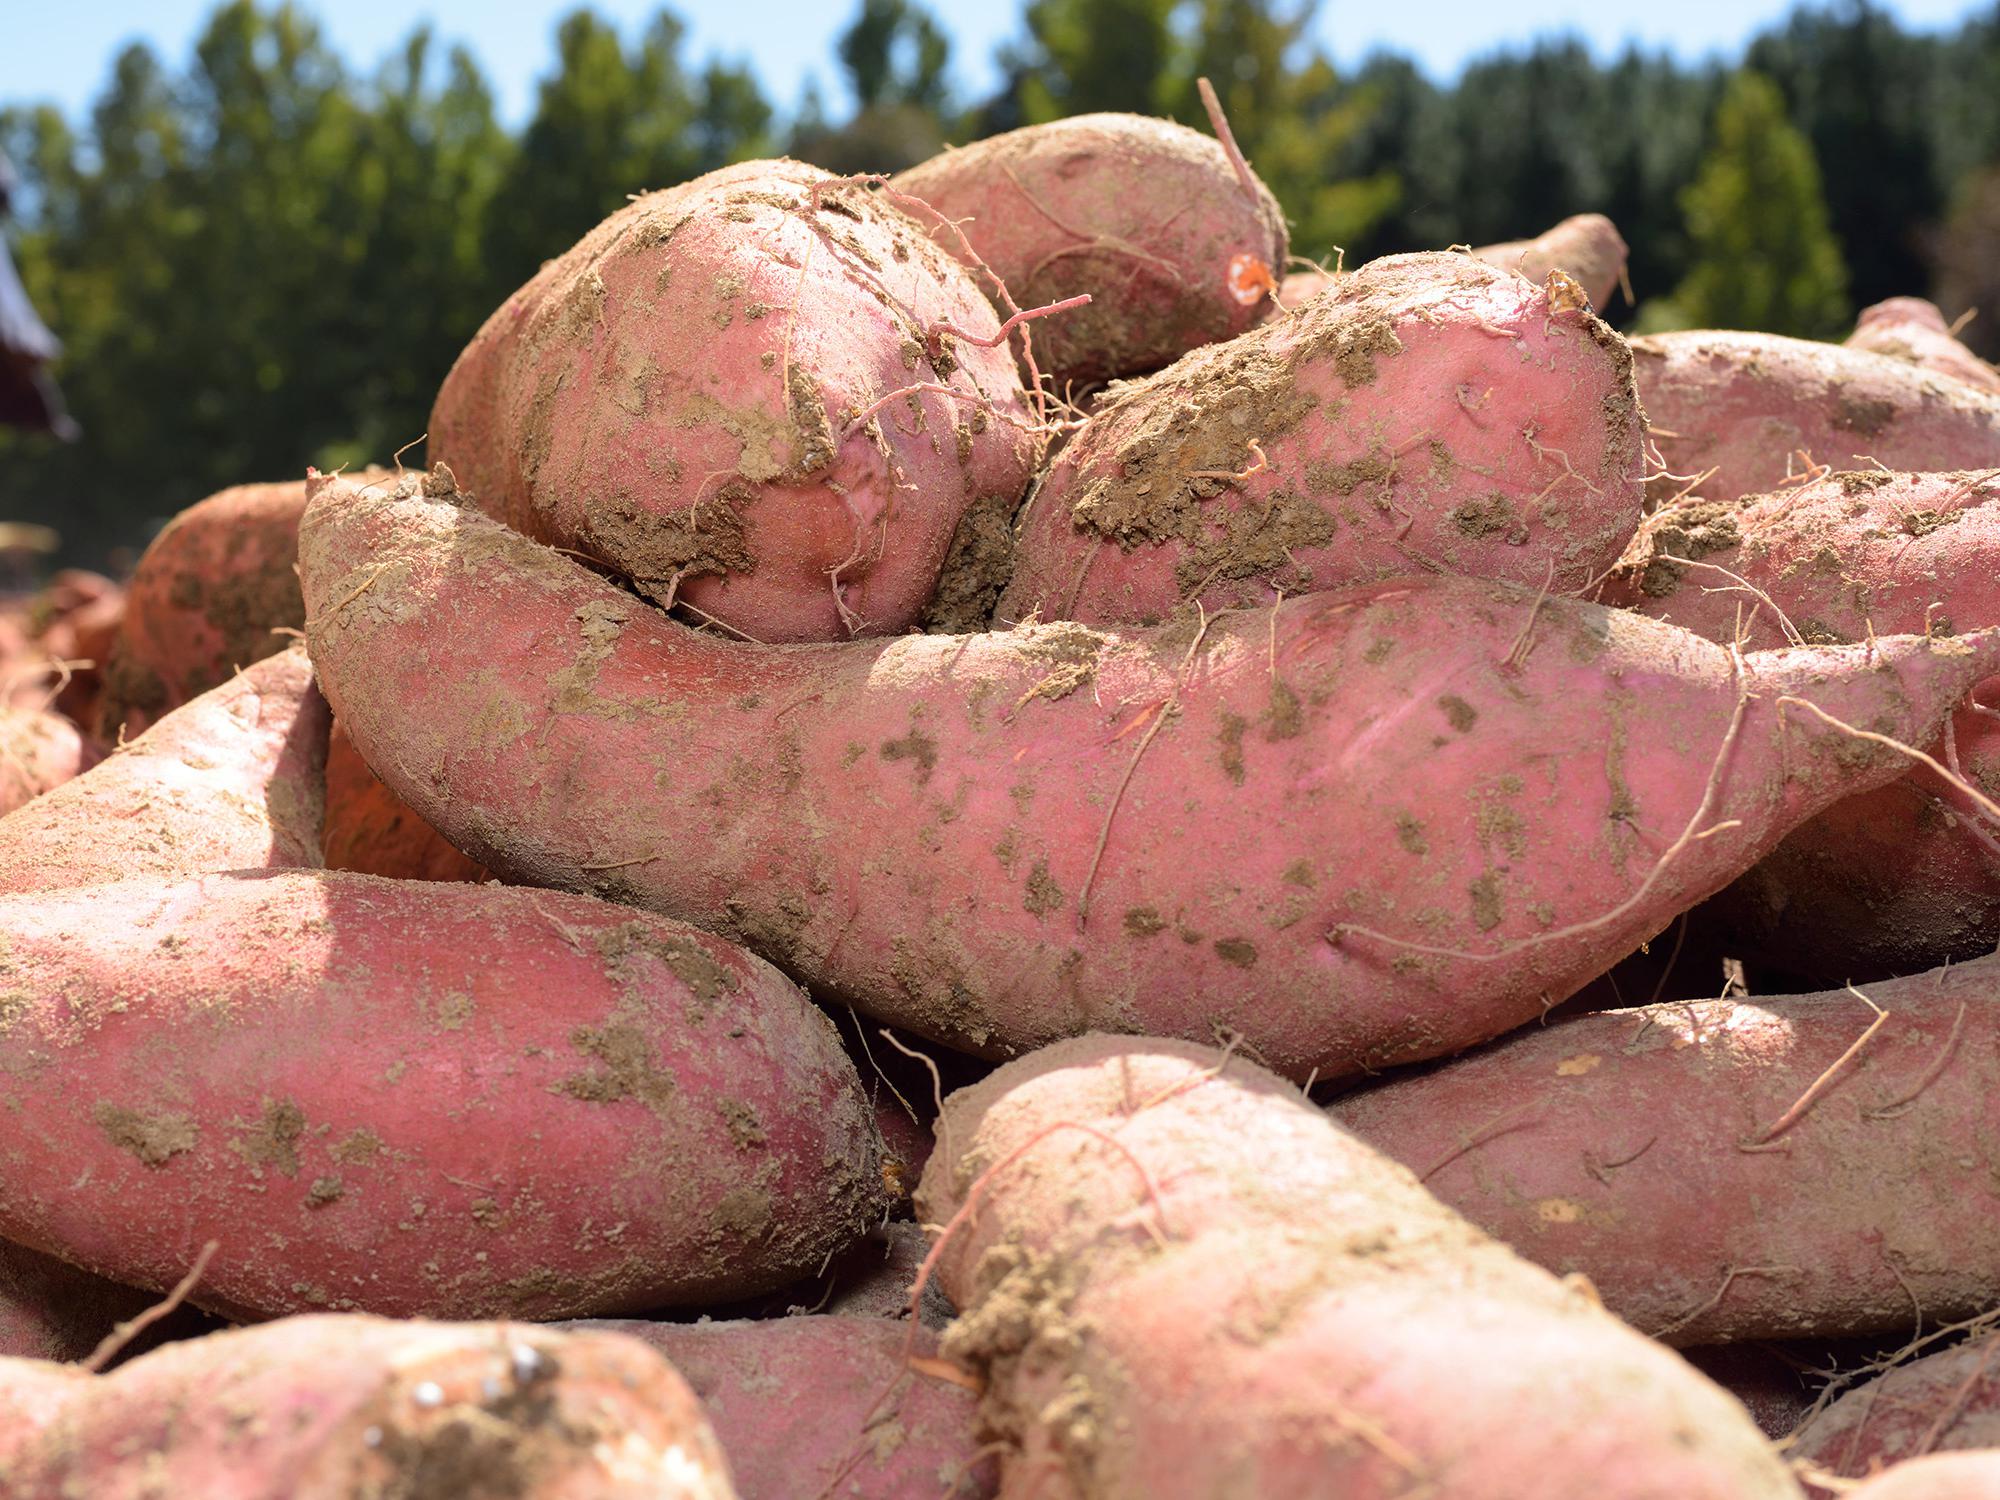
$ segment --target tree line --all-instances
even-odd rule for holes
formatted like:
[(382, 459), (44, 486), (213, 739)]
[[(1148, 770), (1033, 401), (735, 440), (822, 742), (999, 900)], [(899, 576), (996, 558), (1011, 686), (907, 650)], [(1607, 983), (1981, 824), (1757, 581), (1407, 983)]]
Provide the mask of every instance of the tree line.
[(1964, 335), (1991, 355), (2000, 338), (2000, 4), (1949, 33), (1911, 33), (1867, 0), (1801, 8), (1729, 62), (1686, 63), (1637, 49), (1602, 63), (1578, 43), (1553, 40), (1483, 58), (1447, 84), (1388, 54), (1343, 74), (1312, 41), (1310, 6), (1273, 0), (1029, 0), (991, 98), (953, 96), (950, 36), (918, 0), (862, 0), (836, 51), (856, 106), (836, 121), (814, 91), (782, 114), (741, 62), (691, 58), (684, 25), (667, 9), (631, 36), (584, 8), (565, 18), (526, 125), (509, 132), (474, 56), (419, 27), (376, 72), (360, 75), (330, 47), (302, 5), (229, 0), (213, 13), (184, 69), (130, 45), (82, 120), (48, 107), (0, 107), (0, 145), (23, 179), (9, 236), (28, 292), (68, 348), (59, 372), (84, 436), (72, 445), (0, 432), (0, 516), (55, 525), (73, 557), (99, 564), (185, 504), (222, 485), (386, 458), (419, 436), (436, 386), (477, 325), (520, 283), (628, 197), (741, 159), (786, 152), (840, 171), (897, 170), (955, 141), (1090, 110), (1139, 110), (1203, 125), (1193, 80), (1212, 77), (1241, 143), (1288, 210), (1296, 252), (1319, 261), (1529, 236), (1574, 211), (1607, 212), (1630, 242), (1636, 305), (1607, 310), (1627, 326), (1723, 325), (1838, 338), (1858, 307), (1893, 294), (1932, 294), (1950, 314), (1981, 312)]

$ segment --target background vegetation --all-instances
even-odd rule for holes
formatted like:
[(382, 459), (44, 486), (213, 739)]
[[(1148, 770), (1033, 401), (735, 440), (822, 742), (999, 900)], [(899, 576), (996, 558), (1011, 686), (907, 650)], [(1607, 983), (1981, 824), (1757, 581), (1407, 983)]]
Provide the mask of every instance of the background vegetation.
[(1212, 76), (1245, 148), (1293, 218), (1295, 251), (1320, 259), (1524, 237), (1577, 210), (1608, 212), (1630, 243), (1638, 306), (1612, 312), (1628, 325), (1723, 324), (1839, 338), (1858, 307), (1893, 294), (1932, 294), (1950, 315), (1978, 310), (1967, 340), (2000, 354), (2000, 6), (1949, 34), (1910, 34), (1865, 0), (1798, 10), (1730, 68), (1632, 52), (1600, 64), (1579, 44), (1552, 42), (1478, 61), (1447, 87), (1390, 55), (1343, 76), (1309, 43), (1299, 0), (1033, 0), (994, 98), (952, 97), (949, 36), (917, 0), (863, 0), (838, 52), (859, 107), (837, 122), (811, 94), (785, 119), (741, 66), (688, 57), (683, 27), (667, 9), (636, 37), (581, 9), (565, 19), (531, 119), (509, 133), (473, 58), (418, 30), (378, 74), (358, 77), (326, 44), (303, 6), (235, 0), (216, 10), (185, 73), (138, 45), (121, 54), (87, 120), (43, 108), (0, 108), (0, 142), (26, 187), (10, 238), (28, 290), (69, 349), (60, 376), (86, 437), (76, 445), (0, 433), (0, 515), (56, 525), (72, 558), (100, 564), (193, 499), (225, 484), (386, 457), (421, 433), (432, 396), (458, 350), (504, 296), (633, 192), (667, 185), (733, 160), (785, 151), (839, 170), (894, 169), (977, 135), (1093, 109), (1139, 110), (1199, 121), (1192, 80)]

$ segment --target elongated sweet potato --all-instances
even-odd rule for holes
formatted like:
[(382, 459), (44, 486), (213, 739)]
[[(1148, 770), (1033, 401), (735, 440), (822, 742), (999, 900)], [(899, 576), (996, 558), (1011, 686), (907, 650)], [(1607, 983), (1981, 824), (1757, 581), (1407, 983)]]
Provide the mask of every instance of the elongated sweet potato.
[(1119, 637), (1069, 625), (800, 648), (758, 647), (689, 631), (575, 564), (466, 508), (330, 487), (313, 502), (300, 533), (310, 641), (322, 684), (370, 765), (455, 844), (506, 878), (599, 892), (739, 936), (830, 997), (963, 1050), (999, 1057), (1093, 1027), (1208, 1037), (1229, 1026), (1281, 1071), (1328, 1076), (1454, 1050), (1533, 1018), (1727, 881), (1836, 796), (1893, 778), (1904, 762), (1824, 726), (1795, 701), (1922, 739), (2000, 655), (2000, 635), (1755, 654), (1738, 671), (1728, 652), (1669, 625), (1512, 586), (1441, 578), (1381, 585)]
[[(1990, 1100), (2000, 1091), (2000, 958), (1867, 987), (1887, 1020), (1871, 1032), (1877, 1011), (1848, 992), (1660, 1006), (1579, 1017), (1518, 1033), (1471, 1055), (1331, 1105), (1335, 1121), (1415, 1171), (1446, 1204), (1551, 1271), (1586, 1274), (1610, 1309), (1647, 1333), (1678, 1343), (1869, 1333), (1907, 1326), (1915, 1301), (1928, 1319), (1960, 1319), (2000, 1301), (2000, 1149)], [(1835, 1068), (1865, 1031), (1870, 1040), (1854, 1060)]]
[(2000, 392), (2000, 372), (1976, 355), (1953, 335), (1938, 308), (1926, 299), (1897, 296), (1863, 310), (1845, 346), (1893, 357), (1936, 373), (1948, 375), (1988, 391)]
[(990, 267), (1020, 309), (1050, 305), (1084, 293), (1092, 303), (1033, 327), (1036, 364), (1061, 387), (1144, 373), (1169, 363), (1192, 348), (1243, 334), (1262, 317), (1273, 272), (1285, 264), (1287, 236), (1283, 212), (1261, 180), (1239, 176), (1220, 142), (1177, 123), (1127, 114), (1093, 113), (1021, 128), (945, 152), (893, 178), (893, 190), (919, 199), (949, 224), (933, 223), (931, 234), (944, 249)]
[(978, 1400), (966, 1387), (908, 1368), (906, 1358), (934, 1359), (937, 1339), (927, 1331), (880, 1319), (818, 1315), (767, 1320), (681, 1324), (621, 1321), (571, 1323), (567, 1328), (620, 1333), (665, 1354), (699, 1399), (726, 1456), (742, 1500), (807, 1500), (820, 1495), (864, 1497), (868, 1500), (970, 1500), (995, 1494), (995, 1465), (974, 1431)]
[(1844, 1394), (1799, 1428), (1792, 1450), (1797, 1456), (1836, 1477), (1857, 1477), (1937, 1451), (2000, 1450), (2000, 1335), (1990, 1331), (1948, 1349), (1909, 1361)]
[(1003, 1494), (1120, 1499), (1296, 1495), (1561, 1500), (1571, 1496), (1651, 1500), (1795, 1495), (1796, 1491), (1742, 1408), (1678, 1359), (1610, 1318), (1590, 1295), (1526, 1264), (1433, 1200), (1409, 1174), (1338, 1129), (1291, 1087), (1246, 1061), (1190, 1044), (1087, 1036), (1012, 1063), (946, 1102), (949, 1145), (933, 1157), (918, 1194), (923, 1218), (949, 1227), (936, 1270), (964, 1314), (945, 1333), (940, 1352), (985, 1380), (984, 1418), (1003, 1444)]
[(1599, 213), (1571, 215), (1535, 239), (1504, 242), (1473, 248), (1474, 258), (1521, 276), (1541, 286), (1552, 271), (1562, 271), (1580, 285), (1596, 309), (1607, 306), (1625, 271), (1628, 249), (1612, 221)]
[(761, 640), (825, 639), (908, 629), (928, 602), (961, 515), (987, 495), (1019, 499), (1042, 449), (1014, 361), (991, 310), (969, 274), (889, 201), (798, 162), (744, 163), (630, 203), (543, 271), (491, 317), (445, 381), (430, 420), (430, 450), (495, 514), (524, 531), (600, 560), (661, 602), (680, 601)]
[(1228, 344), (1196, 351), (1162, 373), (1111, 392), (1049, 467), (1020, 520), (1016, 570), (995, 615), (1005, 625), (1031, 616), (1099, 623), (1159, 621), (1190, 599), (1211, 610), (1267, 604), (1275, 597), (1430, 571), (1506, 579), (1574, 593), (1614, 563), (1638, 523), (1642, 493), (1641, 434), (1625, 343), (1583, 304), (1456, 253), (1374, 260), (1288, 315)]
[(482, 866), (462, 854), (378, 779), (351, 743), (339, 722), (333, 724), (326, 751), (326, 809), (321, 846), (326, 867), (396, 878), (467, 882), (486, 878)]
[(2000, 1500), (2000, 1449), (1986, 1449), (1967, 1452), (1931, 1455), (1897, 1464), (1878, 1477), (1844, 1492), (1844, 1500)]
[(100, 764), (0, 823), (0, 893), (61, 889), (138, 875), (186, 876), (222, 869), (318, 867), (328, 709), (313, 686), (310, 662), (297, 647), (264, 660), (172, 713)]
[[(161, 715), (223, 683), (241, 669), (287, 646), (280, 628), (299, 629), (304, 613), (295, 571), (298, 523), (306, 501), (305, 480), (238, 485), (212, 495), (176, 515), (149, 545), (136, 566), (126, 592), (126, 606), (108, 668), (98, 731), (107, 742), (136, 737)], [(350, 477), (357, 483), (394, 482), (390, 471), (369, 468)]]
[(229, 1316), (267, 1316), (317, 1308), (431, 1315), (587, 1316), (713, 1302), (784, 1285), (860, 1234), (883, 1204), (876, 1133), (856, 1076), (825, 1017), (769, 967), (721, 940), (639, 913), (555, 892), (391, 881), (344, 873), (281, 871), (0, 898), (10, 1001), (0, 1033), (0, 1108), (13, 1123), (0, 1143), (0, 1234), (137, 1286), (171, 1286), (208, 1237), (223, 1243), (193, 1298)]
[[(1703, 502), (1675, 507), (1652, 516), (1605, 592), (1606, 600), (1687, 625), (1711, 639), (1763, 646), (1802, 636), (1815, 641), (1864, 641), (1879, 632), (1932, 631), (1944, 634), (2000, 623), (2000, 470), (1977, 473), (1844, 473), (1738, 507)], [(1908, 775), (1883, 788), (1843, 800), (1798, 830), (1707, 911), (1733, 949), (1826, 984), (1904, 974), (1990, 952), (2000, 943), (2000, 833), (1970, 796), (1930, 769), (1914, 763)], [(2000, 795), (2000, 683), (1989, 682), (1948, 723), (1948, 735), (1925, 749), (1993, 798)]]
[(0, 706), (0, 816), (9, 815), (90, 768), (98, 754), (68, 719), (49, 709)]
[(102, 1377), (31, 1361), (0, 1360), (0, 1490), (15, 1500), (87, 1495), (94, 1500), (132, 1500), (165, 1495), (253, 1500), (353, 1500), (452, 1496), (468, 1500), (735, 1500), (725, 1458), (685, 1382), (656, 1354), (624, 1336), (500, 1323), (460, 1325), (393, 1322), (358, 1316), (310, 1316), (171, 1344)]
[(2000, 466), (2000, 396), (1883, 355), (1771, 334), (1693, 331), (1640, 337), (1631, 343), (1638, 394), (1669, 473), (1657, 482), (1672, 492), (1703, 475), (1694, 493), (1716, 503), (1773, 491), (1814, 464), (1837, 470), (1869, 468), (1871, 459), (1895, 471), (1942, 471)]

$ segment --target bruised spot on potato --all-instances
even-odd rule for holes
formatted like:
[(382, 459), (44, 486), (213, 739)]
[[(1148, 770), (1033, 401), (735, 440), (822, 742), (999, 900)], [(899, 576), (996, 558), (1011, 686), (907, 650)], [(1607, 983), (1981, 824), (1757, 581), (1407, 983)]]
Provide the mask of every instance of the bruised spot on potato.
[(1247, 969), (1256, 965), (1258, 954), (1254, 944), (1244, 939), (1231, 937), (1216, 940), (1213, 945), (1214, 950), (1219, 958), (1235, 967)]
[(1066, 900), (1064, 894), (1050, 873), (1046, 861), (1037, 861), (1030, 872), (1023, 900), (1024, 907), (1029, 913), (1041, 917), (1061, 908)]
[(1442, 711), (1451, 727), (1460, 734), (1468, 733), (1477, 723), (1478, 712), (1462, 698), (1454, 694), (1446, 694), (1437, 699), (1437, 705)]
[(906, 735), (899, 739), (886, 741), (881, 745), (879, 753), (884, 760), (893, 761), (909, 760), (913, 763), (918, 784), (922, 785), (928, 782), (937, 763), (937, 751), (936, 742), (913, 725)]
[(1169, 925), (1156, 908), (1149, 905), (1131, 907), (1124, 913), (1123, 926), (1128, 936), (1139, 938), (1151, 937), (1165, 930)]
[(1490, 870), (1471, 883), (1469, 890), (1473, 919), (1476, 926), (1482, 932), (1491, 930), (1499, 925), (1504, 915), (1499, 874)]
[(1558, 1076), (1579, 1076), (1589, 1073), (1602, 1063), (1602, 1057), (1596, 1054), (1582, 1053), (1560, 1060), (1555, 1070)]
[(297, 1146), (305, 1131), (306, 1121), (302, 1108), (294, 1101), (265, 1098), (262, 1105), (263, 1113), (256, 1123), (230, 1142), (231, 1148), (255, 1167), (271, 1166), (286, 1177), (296, 1176), (299, 1166)]
[(92, 1119), (115, 1146), (132, 1154), (149, 1167), (160, 1167), (175, 1155), (195, 1149), (198, 1129), (192, 1118), (168, 1112), (143, 1111), (101, 1100), (92, 1109)]

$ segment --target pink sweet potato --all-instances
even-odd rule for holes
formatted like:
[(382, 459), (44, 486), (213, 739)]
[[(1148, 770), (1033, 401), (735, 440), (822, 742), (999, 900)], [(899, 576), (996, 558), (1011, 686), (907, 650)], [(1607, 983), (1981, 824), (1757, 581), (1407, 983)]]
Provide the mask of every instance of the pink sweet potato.
[(1323, 1077), (1451, 1051), (1532, 1019), (1733, 877), (1836, 796), (1894, 778), (1904, 761), (1822, 725), (1788, 697), (1920, 739), (2000, 656), (2000, 635), (1752, 654), (1745, 663), (1673, 626), (1504, 584), (1408, 579), (1119, 637), (1069, 625), (777, 649), (685, 629), (567, 559), (461, 507), (332, 487), (310, 506), (301, 534), (309, 636), (322, 685), (371, 766), (453, 843), (508, 879), (597, 892), (740, 937), (831, 998), (949, 1045), (994, 1058), (1094, 1027), (1206, 1037), (1230, 1027), (1279, 1071)]
[(1504, 242), (1474, 248), (1471, 253), (1477, 259), (1542, 285), (1552, 271), (1561, 271), (1577, 282), (1597, 309), (1607, 306), (1625, 271), (1628, 249), (1613, 222), (1601, 214), (1587, 213), (1568, 217), (1535, 239)]
[(68, 719), (51, 710), (0, 705), (0, 816), (9, 815), (88, 769), (96, 759), (96, 752)]
[(1845, 990), (1805, 996), (1698, 1002), (1584, 1016), (1520, 1032), (1470, 1056), (1365, 1091), (1330, 1107), (1335, 1122), (1416, 1171), (1443, 1202), (1552, 1272), (1585, 1274), (1611, 1310), (1645, 1332), (1675, 1343), (1857, 1334), (1906, 1327), (1915, 1301), (1932, 1320), (1964, 1317), (2000, 1301), (2000, 1149), (1990, 1101), (2000, 1090), (2000, 958), (1867, 987), (1867, 997), (1888, 1014), (1864, 1049), (1815, 1093), (1815, 1084), (1871, 1027), (1877, 1012)]
[[(1942, 635), (2000, 623), (2000, 472), (1977, 473), (1845, 473), (1737, 507), (1710, 503), (1680, 505), (1651, 517), (1603, 597), (1725, 642), (1741, 636), (1749, 646), (1780, 645), (1790, 636), (1819, 641), (1865, 641), (1877, 633), (1928, 630)], [(1734, 949), (1822, 983), (1904, 974), (1989, 952), (2000, 944), (2000, 831), (1967, 794), (1930, 769), (1916, 764), (1892, 785), (1843, 800), (1800, 829), (1715, 902), (1708, 912)], [(1948, 737), (1923, 748), (1991, 796), (2000, 796), (2000, 683), (1989, 682), (1950, 720)]]
[(1033, 326), (1036, 364), (1058, 386), (1090, 383), (1157, 370), (1193, 348), (1241, 335), (1262, 318), (1273, 273), (1286, 262), (1287, 236), (1283, 212), (1261, 180), (1240, 178), (1220, 142), (1173, 122), (1120, 113), (1096, 113), (1025, 127), (948, 151), (893, 178), (893, 190), (918, 199), (949, 224), (932, 221), (932, 235), (943, 248), (990, 267), (1019, 309), (1036, 308), (1088, 293), (1090, 304)]
[(430, 419), (430, 449), (491, 512), (523, 531), (599, 560), (660, 602), (682, 602), (760, 640), (823, 639), (906, 630), (925, 609), (960, 518), (981, 497), (1019, 498), (1042, 446), (1007, 342), (981, 346), (1000, 326), (970, 274), (885, 198), (793, 161), (744, 164), (630, 203), (514, 295), (488, 321), (447, 378)]
[(170, 1286), (209, 1237), (222, 1244), (193, 1298), (229, 1316), (267, 1316), (316, 1308), (450, 1316), (585, 1316), (718, 1301), (783, 1286), (859, 1235), (883, 1206), (876, 1133), (854, 1071), (826, 1018), (768, 966), (721, 940), (629, 910), (554, 892), (381, 880), (336, 872), (277, 871), (0, 898), (9, 1000), (0, 1034), (0, 1234), (136, 1286)]
[(1835, 1477), (1856, 1477), (1933, 1452), (2000, 1449), (2000, 1335), (1989, 1331), (1945, 1350), (1909, 1361), (1844, 1394), (1800, 1427), (1792, 1449), (1796, 1456)]
[(356, 1316), (313, 1316), (171, 1344), (102, 1377), (28, 1360), (0, 1360), (0, 1490), (13, 1500), (142, 1500), (167, 1495), (229, 1500), (681, 1500), (735, 1500), (724, 1455), (689, 1388), (660, 1356), (624, 1336), (501, 1323), (464, 1325), (401, 1323)]
[(1943, 471), (2000, 466), (2000, 396), (1880, 354), (1767, 334), (1696, 331), (1638, 337), (1631, 345), (1639, 397), (1669, 472), (1657, 482), (1675, 491), (1702, 475), (1694, 493), (1717, 503), (1772, 491), (1815, 464), (1837, 471), (1872, 467), (1870, 460), (1896, 471)]
[(1843, 1493), (1843, 1500), (2000, 1500), (2000, 1449), (1987, 1449), (1967, 1452), (1931, 1455), (1895, 1465), (1879, 1476)]
[(0, 823), (0, 893), (61, 889), (137, 875), (182, 876), (224, 869), (311, 867), (318, 866), (328, 712), (314, 685), (305, 651), (296, 647), (256, 663), (231, 680), (176, 710), (100, 764)]
[(1638, 524), (1642, 494), (1641, 430), (1624, 342), (1584, 306), (1458, 254), (1397, 256), (1369, 263), (1286, 316), (1227, 344), (1197, 351), (1157, 376), (1113, 390), (1054, 461), (1023, 513), (1015, 572), (995, 615), (1005, 625), (1031, 616), (1107, 624), (1157, 622), (1191, 599), (1213, 610), (1267, 604), (1275, 597), (1434, 570), (1578, 592), (1615, 561)]
[(2000, 392), (2000, 372), (1972, 352), (1952, 334), (1937, 306), (1924, 299), (1898, 296), (1863, 310), (1845, 346), (1889, 356), (1937, 373), (1947, 375), (1989, 391)]
[(918, 1195), (922, 1216), (949, 1228), (936, 1270), (963, 1314), (945, 1333), (940, 1351), (985, 1382), (984, 1420), (1002, 1444), (1003, 1494), (1108, 1500), (1312, 1495), (1371, 1500), (1422, 1494), (1433, 1500), (1670, 1500), (1795, 1496), (1796, 1490), (1741, 1407), (1675, 1357), (1609, 1317), (1588, 1293), (1533, 1268), (1438, 1204), (1408, 1174), (1334, 1126), (1293, 1088), (1243, 1060), (1190, 1044), (1095, 1037), (1065, 1042), (1010, 1064), (945, 1103), (949, 1145), (931, 1160)]
[(467, 882), (485, 879), (484, 868), (458, 851), (374, 775), (338, 722), (333, 723), (326, 750), (326, 808), (321, 845), (326, 867), (394, 878)]
[(995, 1466), (975, 1432), (978, 1399), (967, 1388), (909, 1368), (906, 1359), (934, 1357), (936, 1337), (887, 1320), (823, 1315), (689, 1324), (618, 1321), (572, 1323), (569, 1329), (622, 1333), (665, 1355), (699, 1399), (728, 1460), (741, 1500), (810, 1500), (817, 1496), (852, 1496), (870, 1500), (970, 1500), (995, 1494)]
[[(283, 649), (288, 641), (280, 628), (298, 629), (304, 618), (295, 571), (297, 528), (306, 501), (305, 480), (237, 485), (204, 499), (174, 517), (141, 555), (127, 589), (125, 611), (108, 669), (98, 733), (108, 742), (135, 737), (164, 713), (216, 687), (252, 663)], [(391, 481), (390, 471), (370, 469), (350, 477), (358, 484)]]

